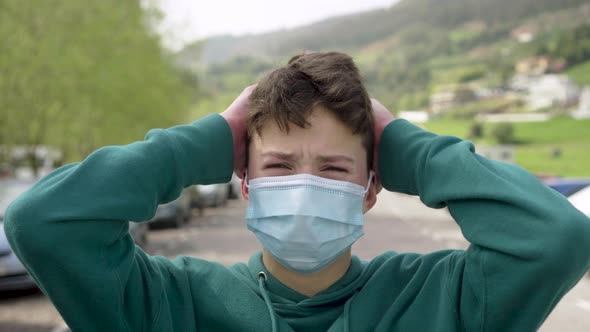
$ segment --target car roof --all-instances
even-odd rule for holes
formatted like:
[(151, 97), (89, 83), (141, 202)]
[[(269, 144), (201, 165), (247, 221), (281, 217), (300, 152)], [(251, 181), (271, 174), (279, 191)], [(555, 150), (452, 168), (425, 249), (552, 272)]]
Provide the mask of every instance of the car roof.
[(568, 200), (579, 210), (588, 216), (590, 216), (590, 186), (586, 186), (586, 187), (582, 189), (568, 197)]

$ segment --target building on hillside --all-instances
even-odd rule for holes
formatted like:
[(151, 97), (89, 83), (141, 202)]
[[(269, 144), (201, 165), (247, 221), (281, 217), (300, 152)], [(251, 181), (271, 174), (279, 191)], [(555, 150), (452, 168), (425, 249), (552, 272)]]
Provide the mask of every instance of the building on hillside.
[(515, 67), (515, 71), (517, 75), (541, 75), (545, 74), (548, 70), (551, 62), (550, 58), (546, 56), (535, 56), (533, 57), (528, 57), (520, 60), (516, 62)]
[(590, 86), (585, 86), (580, 94), (579, 103), (578, 109), (570, 114), (576, 119), (590, 119)]
[(537, 31), (536, 27), (528, 25), (529, 26), (522, 26), (512, 30), (511, 33), (511, 37), (521, 43), (527, 43), (533, 41), (537, 33)]
[(561, 73), (565, 71), (568, 67), (568, 62), (564, 59), (552, 59), (549, 64), (548, 72), (551, 73)]
[(548, 73), (556, 73), (563, 72), (567, 67), (567, 62), (563, 59), (554, 59), (547, 56), (533, 56), (531, 57), (524, 58), (516, 62), (514, 68), (517, 76), (518, 75), (539, 76)]
[(416, 111), (404, 110), (406, 111), (401, 111), (398, 113), (398, 117), (414, 123), (423, 123), (428, 121), (429, 119), (429, 113), (425, 111)]
[(570, 78), (564, 75), (552, 75), (544, 75), (533, 79), (530, 83), (528, 88), (527, 105), (530, 110), (537, 110), (555, 106), (566, 107), (571, 106), (577, 102), (580, 94), (580, 89)]
[(521, 74), (516, 74), (511, 80), (509, 84), (511, 90), (515, 92), (524, 94), (528, 94), (530, 86), (535, 79), (536, 81), (537, 77)]
[(430, 110), (432, 115), (439, 115), (452, 108), (459, 105), (478, 100), (477, 94), (471, 89), (467, 87), (453, 87), (452, 89), (450, 88), (445, 89), (442, 91), (431, 95), (430, 100)]
[(430, 109), (433, 114), (439, 114), (443, 113), (447, 110), (455, 106), (455, 96), (454, 92), (450, 91), (446, 91), (444, 92), (439, 92), (431, 95), (430, 100)]

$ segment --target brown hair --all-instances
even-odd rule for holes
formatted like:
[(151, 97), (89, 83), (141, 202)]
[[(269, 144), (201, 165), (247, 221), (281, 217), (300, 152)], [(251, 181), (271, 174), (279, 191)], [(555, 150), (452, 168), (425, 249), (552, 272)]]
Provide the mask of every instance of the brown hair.
[(271, 72), (262, 79), (250, 96), (248, 121), (247, 125), (249, 138), (255, 132), (260, 135), (263, 127), (271, 120), (275, 121), (280, 130), (287, 132), (291, 123), (303, 128), (309, 126), (307, 119), (315, 106), (323, 106), (330, 111), (355, 134), (361, 134), (363, 144), (367, 152), (369, 169), (371, 165), (374, 139), (373, 118), (370, 98), (364, 86), (358, 69), (350, 56), (342, 53), (332, 52), (324, 53), (306, 53), (293, 57), (286, 66), (277, 69)]

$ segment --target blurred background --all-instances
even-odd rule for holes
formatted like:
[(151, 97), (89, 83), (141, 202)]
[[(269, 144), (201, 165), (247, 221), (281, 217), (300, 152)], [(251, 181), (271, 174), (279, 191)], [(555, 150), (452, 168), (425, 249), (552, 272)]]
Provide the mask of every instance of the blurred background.
[[(575, 206), (590, 216), (590, 0), (328, 0), (268, 1), (114, 0), (88, 1), (66, 0), (0, 0), (0, 226), (4, 207), (43, 175), (66, 163), (79, 161), (99, 147), (142, 140), (148, 130), (191, 122), (207, 114), (222, 112), (245, 87), (256, 82), (262, 75), (304, 51), (342, 51), (351, 55), (359, 66), (369, 92), (394, 113), (439, 134), (453, 135), (473, 140), (480, 155), (525, 167), (568, 198)], [(245, 202), (238, 199), (239, 181), (236, 177), (228, 184), (189, 187), (177, 201), (160, 207), (150, 224), (131, 223), (135, 241), (149, 253), (173, 257), (183, 253), (228, 264), (246, 260), (259, 245), (243, 224)], [(467, 244), (447, 212), (426, 209), (414, 198), (382, 192), (378, 206), (369, 214), (365, 237), (357, 244), (357, 254), (366, 259), (388, 250), (423, 252), (447, 248), (465, 248)], [(61, 324), (60, 316), (34, 285), (12, 256), (0, 233), (0, 331), (50, 331)], [(590, 281), (586, 277), (555, 310), (542, 331), (586, 331), (590, 329)]]
[(590, 176), (590, 2), (586, 0), (434, 0), (310, 1), (287, 2), (258, 0), (247, 2), (216, 1), (208, 4), (190, 0), (98, 1), (0, 1), (0, 168), (5, 174), (20, 166), (31, 167), (34, 174), (48, 167), (79, 160), (98, 147), (140, 140), (149, 129), (188, 122), (210, 113), (223, 111), (243, 89), (268, 71), (304, 50), (338, 50), (351, 54), (360, 67), (370, 93), (398, 116), (407, 118), (435, 132), (470, 138), (480, 147), (480, 151), (520, 165), (537, 174), (549, 176)]

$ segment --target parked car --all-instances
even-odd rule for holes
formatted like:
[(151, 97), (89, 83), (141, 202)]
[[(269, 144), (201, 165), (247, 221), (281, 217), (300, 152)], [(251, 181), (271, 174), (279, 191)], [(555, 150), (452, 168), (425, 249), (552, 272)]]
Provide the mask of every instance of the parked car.
[(5, 235), (3, 222), (0, 222), (0, 292), (18, 290), (33, 289), (37, 287), (35, 282), (18, 259), (10, 247)]
[(590, 217), (590, 185), (588, 185), (583, 188), (570, 195), (568, 199), (576, 208), (582, 212), (587, 216)]
[[(588, 184), (578, 186), (576, 190), (569, 193), (567, 197), (570, 203), (588, 217), (590, 218), (590, 183), (586, 183)], [(590, 270), (589, 268), (588, 273), (590, 277)]]
[(231, 199), (235, 199), (240, 198), (241, 192), (241, 180), (234, 172), (229, 183), (228, 184), (228, 198)]
[(229, 187), (227, 183), (221, 184), (197, 185), (199, 193), (199, 207), (216, 207), (221, 206), (226, 204), (228, 197), (229, 191)]
[(2, 180), (0, 183), (0, 291), (8, 291), (32, 289), (37, 287), (35, 282), (18, 259), (10, 247), (4, 231), (4, 224), (3, 220), (6, 209), (11, 202), (22, 193), (29, 189), (34, 184), (31, 182), (12, 180)]
[[(20, 180), (9, 179), (5, 180), (0, 180), (0, 291), (32, 289), (37, 287), (34, 281), (20, 262), (10, 247), (4, 231), (4, 216), (6, 209), (10, 203), (20, 195), (32, 187), (34, 183), (33, 181), (26, 181)], [(147, 225), (144, 223), (130, 223), (129, 231), (133, 239), (140, 247), (144, 247), (147, 243)]]
[(552, 179), (546, 180), (543, 182), (548, 186), (566, 196), (571, 203), (579, 210), (590, 217), (590, 179), (582, 178), (556, 178)]
[(184, 189), (178, 198), (170, 202), (159, 205), (153, 218), (149, 222), (149, 226), (171, 226), (175, 228), (179, 228), (189, 221), (192, 215), (192, 208), (201, 208), (200, 193), (196, 186), (191, 186)]
[(580, 190), (590, 185), (590, 179), (580, 178), (552, 178), (543, 181), (546, 185), (555, 190), (559, 192), (564, 196), (568, 197)]

